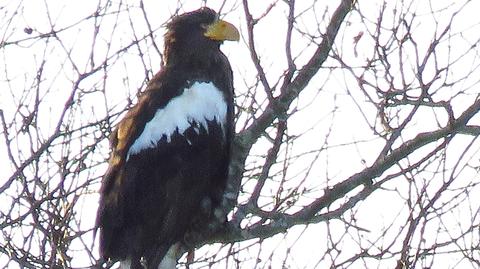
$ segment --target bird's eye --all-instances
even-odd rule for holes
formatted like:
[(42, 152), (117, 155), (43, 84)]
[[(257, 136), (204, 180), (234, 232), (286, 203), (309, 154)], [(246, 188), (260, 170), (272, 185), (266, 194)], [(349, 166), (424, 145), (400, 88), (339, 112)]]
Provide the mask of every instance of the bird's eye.
[(199, 25), (201, 26), (201, 28), (206, 30), (208, 28), (208, 24), (207, 23), (203, 23)]

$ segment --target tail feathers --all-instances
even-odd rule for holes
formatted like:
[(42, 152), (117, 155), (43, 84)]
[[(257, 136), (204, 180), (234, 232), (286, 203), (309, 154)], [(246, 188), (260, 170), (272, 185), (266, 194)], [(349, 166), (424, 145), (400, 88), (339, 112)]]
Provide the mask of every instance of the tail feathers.
[(123, 259), (120, 263), (120, 265), (119, 269), (129, 269), (131, 268), (131, 264), (132, 262), (131, 258), (128, 258), (124, 260)]
[(120, 263), (119, 269), (144, 269), (143, 265), (141, 263), (140, 259), (138, 258), (127, 257), (125, 260), (121, 260)]
[(133, 258), (130, 256), (125, 259), (120, 261), (119, 269), (175, 269), (177, 264), (177, 260), (181, 254), (181, 243), (176, 243), (168, 247), (159, 248), (156, 252), (149, 257), (145, 257), (145, 260), (141, 259), (138, 257)]

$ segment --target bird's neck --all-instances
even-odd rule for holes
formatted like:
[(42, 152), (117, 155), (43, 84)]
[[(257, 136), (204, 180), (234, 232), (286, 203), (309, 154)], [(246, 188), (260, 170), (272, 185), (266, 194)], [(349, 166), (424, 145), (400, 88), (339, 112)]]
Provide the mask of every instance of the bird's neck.
[[(221, 52), (219, 48), (220, 43), (201, 42), (196, 42), (193, 39), (189, 42), (184, 41), (180, 42), (176, 40), (168, 37), (165, 41), (164, 61), (168, 65), (197, 66), (200, 68), (205, 68), (204, 65), (208, 65), (218, 57)], [(195, 42), (197, 45), (192, 46)]]
[[(209, 73), (214, 73), (225, 72), (222, 70), (217, 70), (222, 67), (219, 64), (221, 60), (220, 59), (222, 54), (218, 50), (218, 53), (210, 53), (186, 52), (177, 54), (173, 54), (167, 55), (165, 65), (175, 70), (180, 70), (188, 75), (189, 73), (188, 77), (207, 78)], [(180, 51), (176, 51), (177, 53)]]

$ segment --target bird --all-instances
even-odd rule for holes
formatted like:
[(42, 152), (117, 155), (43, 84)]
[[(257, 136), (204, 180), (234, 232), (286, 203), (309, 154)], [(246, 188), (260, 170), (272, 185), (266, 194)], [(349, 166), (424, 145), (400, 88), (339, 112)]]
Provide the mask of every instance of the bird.
[(107, 169), (102, 179), (96, 223), (99, 233), (99, 250), (101, 259), (114, 263), (120, 261), (120, 268), (156, 268), (175, 267), (176, 261), (164, 261), (169, 257), (168, 253), (180, 242), (184, 242), (189, 231), (204, 227), (218, 212), (227, 183), (234, 128), (234, 102), (233, 73), (229, 60), (219, 47), (225, 41), (238, 41), (240, 37), (238, 29), (232, 24), (219, 18), (219, 14), (206, 6), (196, 10), (175, 16), (166, 25), (167, 30), (164, 36), (163, 66), (150, 80), (135, 105), (131, 107), (109, 136), (111, 151)]

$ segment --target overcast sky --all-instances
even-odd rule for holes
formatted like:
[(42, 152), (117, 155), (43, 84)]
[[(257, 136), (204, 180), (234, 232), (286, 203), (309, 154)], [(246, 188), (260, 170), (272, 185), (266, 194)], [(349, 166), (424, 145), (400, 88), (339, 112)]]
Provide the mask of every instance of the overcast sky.
[[(161, 59), (151, 42), (141, 42), (141, 47), (148, 56), (141, 61), (138, 50), (133, 47), (119, 57), (114, 53), (136, 39), (149, 33), (144, 15), (138, 7), (139, 1), (111, 2), (111, 13), (101, 18), (101, 30), (95, 35), (92, 16), (100, 2), (68, 0), (40, 1), (0, 1), (0, 13), (10, 20), (1, 20), (0, 35), (6, 44), (0, 51), (0, 106), (8, 123), (31, 108), (37, 95), (42, 99), (35, 137), (45, 139), (53, 132), (78, 75), (91, 69), (92, 62), (97, 64), (112, 56), (106, 73), (99, 72), (85, 80), (79, 87), (84, 90), (103, 86), (106, 94), (102, 92), (85, 95), (80, 111), (72, 113), (72, 120), (78, 125), (104, 117), (110, 107), (120, 112), (130, 98), (135, 103), (137, 90), (144, 85), (146, 75), (150, 77), (159, 70)], [(305, 198), (306, 202), (322, 193), (324, 188), (344, 179), (371, 164), (375, 159), (383, 142), (373, 135), (369, 125), (378, 125), (377, 111), (361, 92), (351, 92), (349, 86), (358, 83), (349, 73), (339, 69), (336, 61), (327, 61), (324, 68), (316, 77), (294, 105), (299, 111), (289, 124), (289, 134), (306, 135), (290, 149), (299, 154), (323, 147), (325, 142), (333, 148), (317, 159), (308, 155), (290, 170), (291, 175), (305, 173), (305, 167), (312, 162), (316, 162), (304, 184), (315, 188)], [(448, 74), (452, 81), (461, 78), (455, 91), (439, 89), (434, 101), (452, 100), (456, 117), (468, 106), (479, 91), (479, 55), (473, 51), (465, 53), (479, 42), (480, 1), (456, 2), (435, 0), (431, 1), (414, 1), (413, 6), (389, 3), (384, 16), (386, 31), (389, 19), (394, 25), (395, 12), (408, 10), (417, 16), (413, 24), (414, 39), (418, 42), (418, 52), (427, 52), (431, 42), (451, 20), (451, 15), (460, 10), (453, 21), (449, 43), (445, 41), (436, 57), (438, 61), (427, 64), (426, 70), (432, 69), (432, 79), (435, 65), (453, 64), (454, 68)], [(384, 1), (360, 1), (363, 18), (356, 11), (349, 14), (333, 49), (348, 61), (351, 66), (364, 66), (372, 54), (373, 44), (367, 33), (375, 31), (375, 23)], [(284, 41), (286, 7), (274, 9), (256, 28), (256, 48), (273, 85), (286, 67)], [(372, 236), (372, 242), (391, 225), (399, 228), (402, 224), (391, 220), (406, 215), (404, 200), (390, 198), (403, 186), (387, 184), (386, 189), (375, 193), (358, 208), (358, 215), (365, 216), (357, 221), (367, 232), (362, 236)], [(325, 245), (319, 246), (318, 241), (338, 231), (326, 229), (326, 224), (317, 224), (304, 232), (304, 227), (295, 227), (287, 236), (279, 235), (267, 242), (266, 258), (270, 252), (285, 253), (293, 243), (291, 263), (298, 268), (313, 268), (319, 259), (312, 259)], [(299, 15), (298, 27), (306, 32), (294, 34), (292, 47), (298, 66), (303, 66), (315, 48), (305, 35), (315, 35), (325, 29), (326, 20), (322, 20), (322, 15), (329, 19), (338, 1), (321, 1), (315, 5), (323, 10), (308, 9), (312, 2), (298, 0), (296, 9)], [(225, 43), (222, 49), (230, 59), (234, 72), (237, 104), (243, 104), (244, 96), (256, 75), (245, 39), (237, 43)], [(202, 1), (189, 1), (179, 8), (177, 1), (145, 1), (148, 21), (159, 46), (163, 49), (164, 24), (177, 9), (182, 13), (202, 6)], [(405, 138), (412, 138), (420, 132), (431, 131), (448, 120), (447, 114), (426, 110), (405, 133)], [(77, 212), (82, 215), (81, 229), (92, 227), (98, 198), (95, 192), (84, 195)], [(221, 8), (226, 20), (236, 25), (246, 37), (246, 28), (243, 9), (240, 1), (229, 1)], [(0, 139), (0, 185), (16, 169), (9, 161), (3, 135)], [(30, 137), (19, 132), (14, 147), (22, 152), (22, 160), (30, 155)], [(252, 15), (258, 18), (268, 7), (271, 1), (250, 1)], [(451, 224), (443, 223), (444, 227), (456, 227), (461, 231), (458, 219), (470, 217), (470, 212), (457, 210)], [(100, 176), (105, 171), (106, 165), (98, 165), (82, 177)], [(350, 255), (358, 250), (358, 246), (346, 239), (341, 248)], [(105, 140), (99, 149), (103, 155), (96, 156), (97, 161), (108, 155), (108, 146)], [(416, 56), (412, 53), (404, 62), (407, 71), (413, 64)], [(46, 41), (37, 37), (51, 33), (53, 28), (58, 37)], [(470, 170), (457, 173), (466, 181), (475, 176)], [(217, 10), (223, 5), (223, 1), (207, 1), (207, 5)], [(389, 227), (389, 232), (384, 235), (386, 243), (398, 235)], [(39, 87), (35, 87), (36, 77), (41, 66), (43, 78)], [(74, 260), (73, 265), (86, 266), (89, 260)], [(261, 152), (268, 144), (261, 141), (254, 150)], [(361, 32), (365, 35), (356, 45), (352, 39)], [(260, 92), (257, 96), (260, 108), (266, 96)], [(9, 204), (0, 202), (1, 212), (6, 212)], [(333, 135), (327, 141), (318, 141), (329, 132)], [(393, 69), (398, 73), (400, 64), (392, 60)], [(406, 71), (406, 77), (415, 79), (415, 72)], [(240, 118), (237, 129), (243, 126), (245, 118)], [(78, 150), (82, 145), (72, 145), (71, 150)], [(321, 182), (320, 178), (330, 178), (331, 182)], [(446, 161), (450, 164), (456, 163), (454, 158)], [(145, 74), (145, 65), (152, 73)], [(407, 29), (398, 28), (399, 35)], [(279, 254), (277, 264), (283, 263)], [(38, 92), (25, 90), (38, 88)], [(83, 122), (75, 117), (81, 115)], [(394, 260), (385, 263), (391, 266)], [(276, 191), (273, 183), (271, 191)], [(79, 250), (83, 246), (77, 242)], [(5, 256), (0, 256), (1, 263)]]

